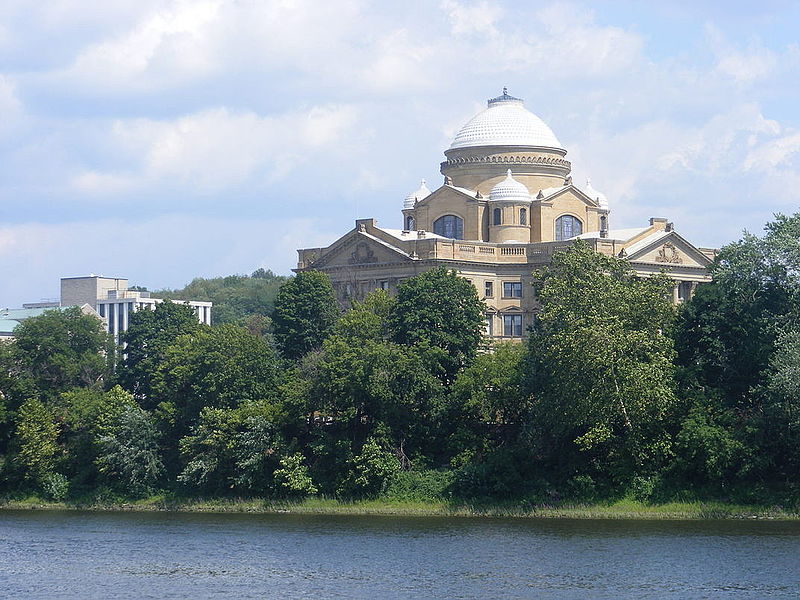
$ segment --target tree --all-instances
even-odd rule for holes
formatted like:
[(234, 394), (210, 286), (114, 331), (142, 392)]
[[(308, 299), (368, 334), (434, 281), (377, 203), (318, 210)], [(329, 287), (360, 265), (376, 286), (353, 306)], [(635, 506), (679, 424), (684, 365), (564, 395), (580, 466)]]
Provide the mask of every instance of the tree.
[(149, 413), (132, 402), (122, 408), (113, 420), (103, 428), (104, 432), (98, 438), (99, 449), (96, 464), (101, 474), (113, 485), (125, 493), (136, 496), (152, 492), (164, 472), (163, 464), (159, 453), (158, 431)]
[(711, 269), (714, 281), (700, 287), (691, 302), (687, 303), (681, 312), (677, 330), (677, 345), (680, 363), (700, 385), (709, 386), (722, 390), (730, 406), (746, 407), (750, 400), (750, 390), (764, 383), (763, 376), (770, 360), (779, 332), (797, 328), (800, 323), (800, 212), (790, 217), (776, 214), (775, 220), (765, 226), (765, 236), (759, 237), (745, 232), (741, 240), (724, 246)]
[(47, 310), (42, 315), (24, 320), (15, 330), (15, 344), (10, 351), (14, 353), (21, 369), (44, 398), (54, 398), (61, 392), (77, 386), (100, 387), (107, 372), (107, 364), (103, 354), (106, 349), (108, 339), (100, 320), (92, 315), (84, 315), (77, 306), (61, 310)]
[(284, 284), (278, 292), (272, 317), (276, 341), (285, 357), (292, 360), (298, 359), (312, 350), (319, 349), (323, 341), (331, 332), (339, 314), (334, 291), (328, 275), (318, 271), (303, 271)]
[(165, 298), (176, 299), (191, 299), (213, 302), (213, 325), (242, 323), (255, 316), (265, 317), (271, 314), (279, 288), (289, 278), (276, 275), (271, 271), (259, 268), (250, 275), (233, 275), (208, 279), (198, 277), (182, 289), (157, 291), (154, 295)]
[(121, 385), (133, 395), (146, 408), (153, 408), (156, 403), (152, 391), (153, 377), (164, 358), (168, 347), (180, 336), (198, 331), (201, 327), (192, 308), (186, 305), (166, 301), (156, 305), (155, 310), (141, 310), (133, 313), (130, 317), (128, 330), (119, 336), (124, 348), (118, 371), (118, 378)]
[(485, 307), (471, 283), (442, 266), (405, 280), (398, 288), (397, 299), (389, 321), (391, 336), (396, 343), (414, 347), (425, 354), (425, 360), (437, 376), (447, 385), (453, 382), (457, 373), (474, 359), (482, 337)]
[(616, 483), (623, 483), (634, 475), (656, 468), (668, 453), (665, 420), (675, 403), (673, 375), (674, 342), (665, 333), (672, 325), (674, 310), (669, 299), (673, 282), (663, 276), (639, 278), (627, 263), (595, 252), (586, 244), (578, 242), (569, 249), (554, 255), (551, 265), (537, 274), (536, 291), (542, 308), (529, 339), (528, 387), (533, 399), (533, 421), (540, 453), (550, 458), (558, 472), (565, 473), (587, 466)]
[(234, 325), (223, 325), (218, 327), (198, 329), (193, 335), (185, 335), (178, 338), (163, 353), (153, 379), (154, 396), (162, 402), (170, 403), (175, 407), (178, 428), (176, 435), (183, 435), (194, 422), (203, 407), (222, 408), (234, 408), (247, 402), (274, 400), (278, 394), (278, 387), (282, 376), (278, 357), (272, 347), (262, 338)]
[(17, 415), (16, 436), (17, 453), (15, 458), (17, 463), (22, 469), (24, 479), (38, 486), (45, 482), (47, 477), (55, 472), (56, 464), (56, 456), (59, 450), (57, 442), (59, 431), (52, 414), (38, 398), (30, 398), (22, 404)]

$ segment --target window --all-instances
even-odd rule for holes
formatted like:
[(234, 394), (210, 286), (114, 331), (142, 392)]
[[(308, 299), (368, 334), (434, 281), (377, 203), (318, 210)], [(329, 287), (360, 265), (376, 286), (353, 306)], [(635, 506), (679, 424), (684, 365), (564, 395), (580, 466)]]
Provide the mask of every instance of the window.
[(493, 336), (493, 315), (488, 312), (485, 316), (485, 335), (489, 336)]
[(461, 218), (454, 215), (446, 215), (437, 219), (433, 224), (434, 233), (441, 236), (453, 239), (463, 239), (463, 221)]
[(493, 225), (501, 225), (502, 223), (502, 209), (496, 207), (493, 211)]
[(582, 224), (580, 220), (573, 216), (569, 215), (560, 216), (556, 221), (556, 240), (559, 241), (566, 240), (582, 234)]
[(600, 230), (602, 231), (606, 231), (607, 229), (607, 217), (605, 216), (601, 216), (600, 219)]
[(519, 211), (519, 224), (522, 225), (527, 225), (527, 212), (525, 208), (520, 208)]
[(406, 219), (406, 225), (405, 229), (408, 231), (413, 231), (415, 226), (414, 216), (407, 216)]
[(522, 314), (512, 314), (510, 315), (503, 315), (503, 335), (507, 337), (522, 337)]
[(486, 281), (485, 284), (485, 297), (489, 298), (493, 297), (494, 294), (493, 289), (493, 282), (491, 281)]
[(503, 298), (522, 298), (522, 282), (503, 282)]
[(379, 282), (379, 289), (388, 291), (389, 289), (389, 282), (388, 280), (384, 280)]

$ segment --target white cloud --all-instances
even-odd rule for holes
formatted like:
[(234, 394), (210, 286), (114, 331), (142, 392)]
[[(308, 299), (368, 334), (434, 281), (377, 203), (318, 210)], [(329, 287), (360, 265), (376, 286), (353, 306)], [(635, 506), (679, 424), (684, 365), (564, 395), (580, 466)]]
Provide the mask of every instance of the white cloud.
[(252, 178), (273, 181), (283, 178), (297, 166), (309, 160), (309, 154), (338, 147), (342, 150), (359, 137), (354, 129), (357, 123), (357, 114), (353, 106), (327, 105), (312, 108), (306, 111), (294, 111), (275, 116), (261, 116), (251, 112), (233, 112), (224, 108), (209, 109), (170, 121), (147, 119), (119, 120), (113, 124), (111, 135), (120, 153), (134, 155), (139, 165), (139, 170), (119, 173), (105, 173), (93, 169), (76, 175), (72, 183), (78, 190), (99, 194), (112, 194), (135, 187), (178, 186), (206, 194), (244, 183)]
[(451, 28), (451, 34), (458, 35), (476, 33), (488, 34), (492, 35), (497, 33), (496, 23), (502, 16), (504, 11), (498, 3), (485, 0), (468, 5), (454, 0), (442, 0), (441, 7), (449, 17)]
[(160, 88), (173, 87), (190, 79), (208, 74), (217, 66), (211, 47), (207, 44), (209, 32), (220, 10), (220, 1), (182, 1), (171, 3), (170, 8), (157, 10), (141, 21), (136, 27), (120, 36), (88, 46), (76, 57), (72, 66), (58, 76), (63, 79), (98, 88), (112, 88), (119, 94), (151, 89), (155, 85)]

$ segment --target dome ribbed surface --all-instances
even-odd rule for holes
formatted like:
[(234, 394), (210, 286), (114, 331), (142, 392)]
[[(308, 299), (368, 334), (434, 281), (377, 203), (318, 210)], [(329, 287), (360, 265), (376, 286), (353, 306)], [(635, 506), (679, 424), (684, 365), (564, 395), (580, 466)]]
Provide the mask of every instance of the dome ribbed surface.
[(526, 186), (513, 178), (510, 168), (507, 172), (507, 178), (495, 185), (492, 189), (489, 196), (489, 201), (518, 202), (530, 202), (531, 198), (530, 194)]
[(563, 148), (550, 128), (537, 116), (526, 109), (522, 100), (508, 95), (504, 89), (504, 94), (488, 101), (488, 108), (479, 113), (463, 126), (452, 142), (450, 149), (484, 146), (519, 146)]

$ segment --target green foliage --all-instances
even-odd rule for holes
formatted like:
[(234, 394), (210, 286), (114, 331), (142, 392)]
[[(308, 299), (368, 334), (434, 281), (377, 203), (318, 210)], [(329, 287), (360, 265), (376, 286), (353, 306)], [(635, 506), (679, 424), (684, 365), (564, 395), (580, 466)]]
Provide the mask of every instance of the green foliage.
[(39, 485), (39, 489), (45, 498), (56, 502), (63, 501), (67, 496), (69, 492), (70, 486), (68, 478), (64, 475), (59, 473), (46, 473), (43, 477)]
[(342, 337), (350, 339), (354, 342), (358, 340), (371, 340), (375, 341), (389, 339), (389, 320), (395, 307), (395, 300), (384, 290), (375, 290), (367, 295), (363, 302), (354, 301), (350, 309), (340, 317), (335, 326), (334, 333)]
[(766, 225), (763, 238), (745, 232), (742, 239), (722, 248), (712, 270), (713, 282), (700, 287), (681, 315), (677, 336), (680, 362), (696, 376), (700, 383), (722, 390), (730, 404), (746, 403), (751, 389), (763, 384), (763, 375), (769, 363), (778, 332), (800, 326), (800, 212), (790, 217), (776, 214), (775, 221)]
[(426, 469), (428, 470), (395, 471), (388, 481), (385, 492), (385, 497), (391, 500), (410, 502), (431, 502), (446, 501), (450, 499), (451, 493), (450, 489), (454, 480), (454, 472), (446, 469)]
[(542, 453), (567, 470), (582, 468), (588, 462), (612, 479), (621, 482), (642, 470), (658, 468), (669, 452), (664, 429), (665, 420), (676, 402), (673, 390), (673, 341), (663, 333), (670, 329), (674, 313), (668, 298), (673, 283), (665, 277), (638, 278), (626, 262), (596, 253), (583, 243), (577, 243), (568, 250), (555, 254), (551, 265), (538, 274), (537, 291), (542, 307), (536, 326), (529, 337), (528, 387), (534, 399), (533, 419), (536, 442)]
[[(267, 494), (275, 490), (274, 474), (276, 454), (283, 444), (277, 427), (273, 421), (263, 414), (256, 414), (244, 418), (244, 424), (241, 430), (234, 436), (233, 455), (236, 466), (236, 474), (234, 478), (234, 485), (236, 489), (243, 490), (253, 493)], [(294, 484), (299, 484), (300, 479), (293, 479)]]
[(157, 403), (153, 397), (153, 377), (165, 357), (167, 349), (176, 341), (179, 336), (196, 332), (201, 326), (192, 308), (186, 305), (166, 301), (156, 305), (155, 309), (137, 311), (130, 316), (129, 329), (120, 336), (120, 341), (125, 347), (118, 369), (118, 379), (121, 385), (135, 396), (145, 408), (153, 408)]
[(283, 457), (280, 461), (280, 467), (274, 471), (274, 478), (279, 490), (287, 496), (294, 498), (301, 498), (316, 494), (318, 491), (309, 474), (308, 468), (304, 463), (304, 456), (300, 453), (295, 453)]
[(348, 472), (337, 488), (337, 495), (346, 498), (358, 498), (373, 497), (383, 490), (384, 486), (392, 476), (399, 470), (401, 466), (394, 453), (386, 449), (374, 438), (369, 438), (363, 446), (360, 454), (350, 460), (348, 466)]
[(176, 429), (175, 435), (182, 436), (196, 420), (202, 408), (233, 408), (246, 403), (276, 398), (281, 376), (279, 361), (272, 347), (264, 339), (233, 325), (223, 325), (215, 328), (200, 328), (192, 334), (179, 337), (163, 352), (161, 360), (156, 369), (152, 385), (154, 397), (173, 406)]
[(274, 489), (272, 475), (276, 467), (282, 443), (273, 425), (273, 407), (264, 403), (250, 403), (235, 409), (206, 407), (201, 411), (199, 419), (189, 435), (180, 440), (181, 456), (185, 465), (177, 481), (189, 489), (206, 493), (225, 494), (233, 490), (254, 493), (265, 493)]
[(17, 416), (16, 433), (16, 439), (17, 451), (15, 459), (23, 474), (25, 480), (39, 486), (47, 477), (55, 472), (56, 456), (59, 450), (57, 442), (59, 431), (52, 414), (38, 398), (32, 398), (25, 401), (20, 408)]
[(319, 349), (324, 341), (332, 331), (339, 314), (334, 291), (328, 274), (317, 271), (305, 271), (299, 273), (283, 285), (278, 292), (272, 316), (275, 338), (285, 358), (296, 360), (313, 350)]
[(96, 484), (97, 471), (95, 462), (98, 454), (98, 439), (106, 433), (125, 408), (136, 405), (131, 396), (117, 385), (106, 393), (97, 390), (77, 388), (62, 394), (54, 404), (52, 409), (61, 425), (61, 437), (64, 455), (60, 467), (76, 487)]
[(164, 473), (158, 442), (159, 435), (152, 418), (148, 412), (131, 402), (126, 402), (121, 406), (114, 416), (105, 421), (97, 441), (98, 449), (96, 463), (100, 472), (109, 484), (127, 494), (135, 496), (144, 495), (153, 491)]
[(92, 315), (84, 315), (77, 306), (62, 310), (47, 310), (42, 315), (24, 320), (15, 330), (15, 342), (12, 348), (6, 350), (14, 354), (18, 362), (18, 367), (31, 381), (43, 398), (52, 398), (71, 387), (102, 387), (103, 380), (107, 373), (107, 364), (101, 353), (106, 349), (107, 337), (100, 321)]
[(271, 314), (278, 291), (287, 278), (275, 275), (272, 271), (261, 268), (249, 275), (233, 275), (208, 279), (197, 278), (182, 289), (155, 291), (154, 296), (172, 299), (208, 301), (213, 302), (213, 325), (230, 324), (243, 324), (251, 322), (251, 318), (256, 316), (267, 317)]
[(389, 319), (389, 327), (392, 339), (399, 344), (416, 347), (425, 354), (425, 359), (432, 371), (446, 384), (452, 383), (460, 370), (470, 364), (474, 358), (482, 338), (485, 307), (472, 284), (452, 271), (439, 267), (405, 280), (398, 288), (396, 303)]
[(420, 357), (411, 349), (383, 341), (355, 341), (334, 335), (326, 341), (311, 377), (309, 396), (314, 400), (311, 409), (334, 423), (335, 428), (345, 439), (359, 446), (380, 428), (384, 428), (389, 439), (398, 449), (407, 445), (419, 451), (426, 443), (437, 402), (441, 394), (439, 382), (429, 373)]

